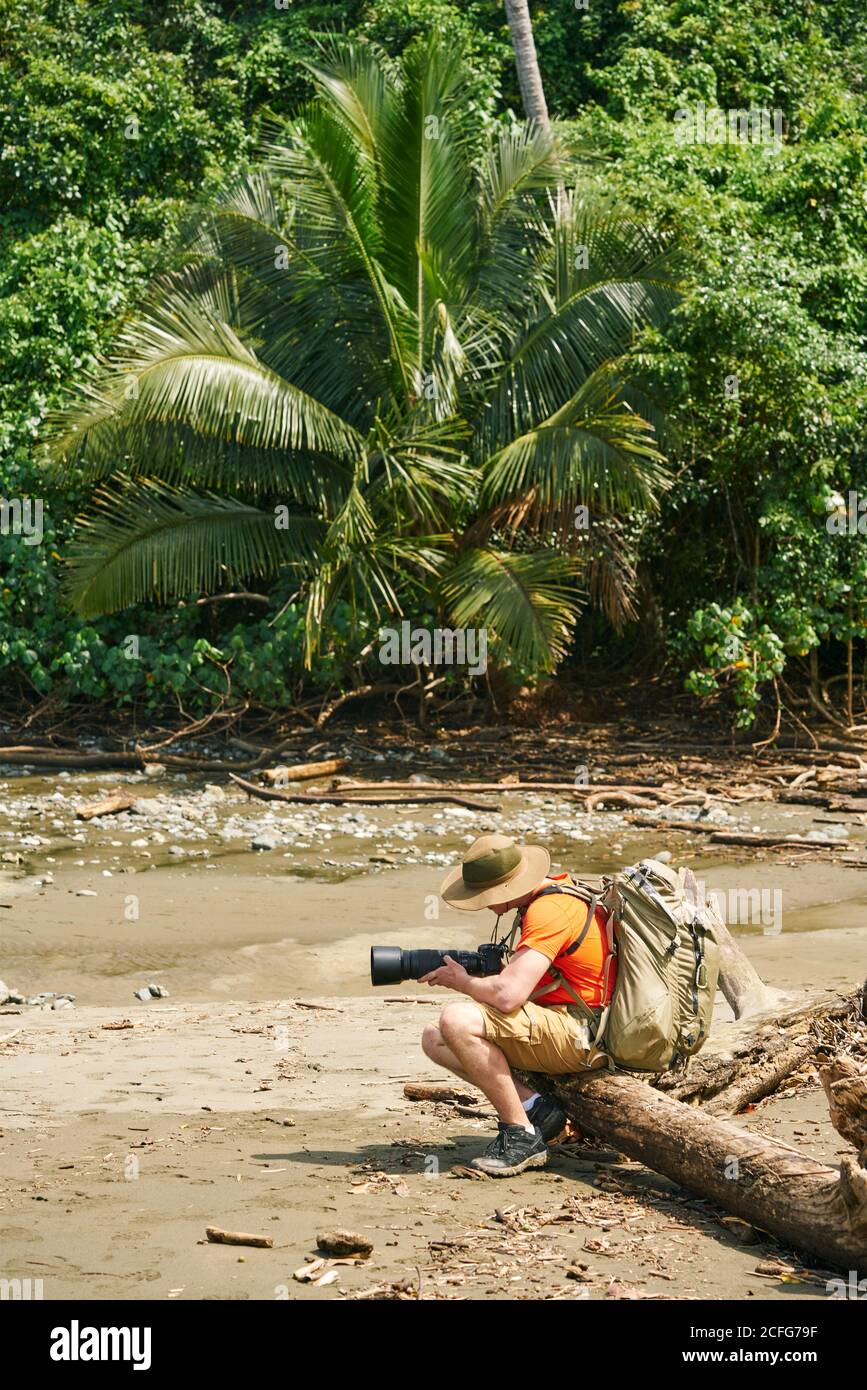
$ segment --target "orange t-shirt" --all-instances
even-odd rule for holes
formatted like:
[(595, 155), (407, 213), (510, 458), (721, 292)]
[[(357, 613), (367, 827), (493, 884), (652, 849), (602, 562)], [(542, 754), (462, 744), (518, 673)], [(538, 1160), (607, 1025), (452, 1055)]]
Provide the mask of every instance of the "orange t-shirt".
[[(552, 962), (579, 935), (587, 919), (587, 905), (569, 893), (552, 894), (533, 899), (525, 911), (522, 929), (517, 949), (529, 948), (539, 952)], [(608, 950), (605, 927), (606, 913), (605, 908), (597, 907), (594, 922), (579, 949), (557, 961), (557, 968), (573, 989), (591, 1008), (602, 1005), (603, 969)], [(575, 1003), (562, 987), (556, 985), (550, 971), (546, 971), (536, 989), (541, 989), (550, 982), (555, 988), (534, 1001), (544, 1005)], [(610, 968), (608, 998), (613, 989), (616, 978), (616, 958)], [(552, 875), (545, 883), (569, 883), (569, 875)]]

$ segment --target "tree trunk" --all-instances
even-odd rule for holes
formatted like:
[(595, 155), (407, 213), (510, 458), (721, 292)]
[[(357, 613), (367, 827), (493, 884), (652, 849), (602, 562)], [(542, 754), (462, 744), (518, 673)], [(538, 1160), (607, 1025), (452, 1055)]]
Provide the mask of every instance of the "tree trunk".
[(850, 1156), (843, 1159), (840, 1172), (778, 1143), (669, 1097), (628, 1074), (600, 1074), (557, 1080), (553, 1089), (569, 1115), (583, 1130), (762, 1230), (843, 1270), (867, 1271), (867, 1172)]
[(530, 16), (528, 0), (505, 0), (505, 8), (511, 36), (522, 99), (527, 118), (543, 129), (550, 129), (549, 116), (537, 57)]
[[(732, 937), (720, 914), (716, 913), (715, 928), (721, 950), (719, 977), (719, 987), (732, 1010), (736, 1020), (774, 1008), (780, 997), (780, 992), (765, 986), (751, 963)], [(694, 904), (699, 905), (700, 897), (697, 881), (693, 872), (687, 869), (683, 886)]]
[(737, 1020), (776, 1008), (781, 996), (780, 992), (765, 985), (747, 957), (734, 940), (725, 925), (717, 922), (716, 930), (720, 940), (721, 952), (719, 987)]

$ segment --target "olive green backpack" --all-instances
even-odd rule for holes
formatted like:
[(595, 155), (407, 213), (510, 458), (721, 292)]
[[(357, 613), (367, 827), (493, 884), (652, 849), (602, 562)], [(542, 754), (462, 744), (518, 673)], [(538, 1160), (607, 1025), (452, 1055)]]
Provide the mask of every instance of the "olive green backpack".
[[(603, 881), (600, 903), (607, 909), (609, 954), (604, 977), (603, 1000), (607, 995), (608, 966), (613, 958), (617, 961), (616, 983), (607, 1009), (592, 1009), (576, 994), (558, 971), (553, 971), (589, 1024), (593, 1045), (588, 1065), (599, 1065), (604, 1055), (610, 1065), (655, 1073), (676, 1067), (701, 1049), (709, 1036), (719, 968), (718, 908), (700, 892), (691, 869), (675, 869), (650, 858)], [(572, 890), (589, 902), (590, 916), (596, 905), (595, 893), (578, 880)]]

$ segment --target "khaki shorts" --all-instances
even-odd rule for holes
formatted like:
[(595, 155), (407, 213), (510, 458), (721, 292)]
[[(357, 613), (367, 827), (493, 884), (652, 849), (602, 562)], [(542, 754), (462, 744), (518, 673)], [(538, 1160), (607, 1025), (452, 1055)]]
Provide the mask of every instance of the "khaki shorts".
[[(503, 1013), (495, 1008), (473, 1001), (483, 1016), (486, 1038), (499, 1047), (513, 1067), (552, 1074), (565, 1074), (583, 1071), (588, 1068), (591, 1043), (586, 1024), (571, 1015), (565, 1005), (544, 1006), (529, 1002), (510, 1014)], [(597, 1055), (593, 1066), (605, 1065), (605, 1059)]]

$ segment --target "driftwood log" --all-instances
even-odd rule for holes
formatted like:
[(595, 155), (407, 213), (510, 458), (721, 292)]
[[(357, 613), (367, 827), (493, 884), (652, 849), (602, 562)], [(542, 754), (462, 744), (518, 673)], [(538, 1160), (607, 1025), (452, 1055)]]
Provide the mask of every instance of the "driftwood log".
[(273, 1248), (274, 1241), (272, 1237), (227, 1230), (209, 1225), (206, 1229), (207, 1242), (240, 1246), (249, 1246), (268, 1249)]
[(719, 986), (736, 1019), (749, 1017), (775, 1008), (780, 998), (780, 992), (765, 985), (746, 955), (737, 944), (725, 924), (717, 922), (715, 926), (721, 949)]
[[(855, 1157), (844, 1156), (839, 1172), (772, 1139), (744, 1130), (715, 1112), (732, 1113), (768, 1094), (815, 1051), (809, 1026), (820, 1017), (844, 1017), (863, 1008), (863, 994), (851, 998), (826, 1000), (793, 1010), (773, 1023), (766, 1023), (725, 1054), (694, 1059), (685, 1076), (657, 1078), (655, 1086), (628, 1073), (597, 1073), (573, 1077), (525, 1076), (535, 1086), (555, 1094), (574, 1123), (589, 1134), (769, 1234), (841, 1268), (867, 1271), (867, 1171)], [(730, 936), (721, 969), (720, 985), (738, 1017), (743, 1017), (756, 998), (755, 985), (766, 988)], [(833, 1120), (847, 1139), (860, 1136), (862, 1127), (850, 1117), (862, 1107), (867, 1080), (844, 1067), (832, 1072), (828, 1067)]]
[(819, 1075), (829, 1102), (831, 1121), (836, 1131), (857, 1149), (861, 1167), (867, 1169), (867, 1069), (861, 1068), (850, 1056), (831, 1057), (824, 1066), (820, 1066)]
[(858, 1005), (857, 997), (844, 998), (835, 996), (787, 1011), (770, 1021), (762, 1022), (743, 1037), (736, 1038), (730, 1047), (718, 1052), (704, 1052), (692, 1059), (686, 1072), (666, 1072), (653, 1079), (653, 1086), (671, 1096), (690, 1105), (702, 1104), (711, 1114), (732, 1115), (772, 1094), (783, 1081), (813, 1056), (816, 1043), (814, 1025), (823, 1020), (843, 1020), (852, 1016)]
[(844, 1158), (839, 1172), (766, 1136), (752, 1133), (697, 1107), (683, 1104), (628, 1074), (597, 1074), (555, 1081), (553, 1089), (570, 1116), (584, 1130), (750, 1224), (843, 1270), (867, 1271), (867, 1173), (852, 1156)]
[(136, 794), (120, 791), (116, 791), (101, 801), (78, 808), (75, 813), (77, 819), (88, 821), (96, 817), (119, 813), (129, 809), (138, 798)]
[(320, 761), (275, 767), (263, 770), (261, 776), (271, 786), (279, 786), (292, 782), (310, 780), (340, 772), (349, 766), (349, 758), (333, 758)]
[(492, 812), (499, 810), (498, 805), (473, 801), (443, 792), (433, 793), (426, 791), (415, 794), (402, 792), (398, 794), (384, 796), (371, 793), (366, 796), (355, 795), (346, 797), (336, 792), (313, 793), (309, 792), (294, 792), (273, 788), (262, 787), (231, 773), (229, 778), (251, 796), (263, 800), (277, 800), (291, 803), (345, 805), (351, 804), (374, 805), (452, 804), (471, 809)]

